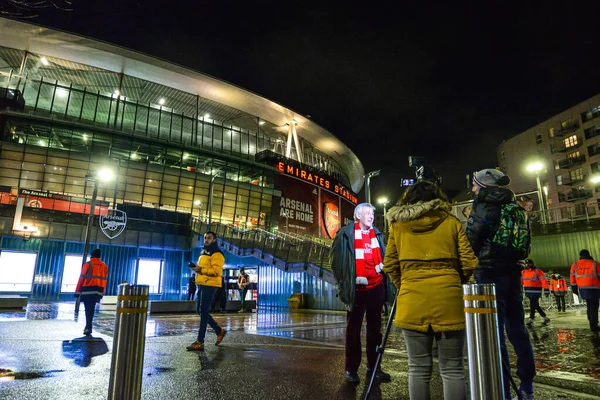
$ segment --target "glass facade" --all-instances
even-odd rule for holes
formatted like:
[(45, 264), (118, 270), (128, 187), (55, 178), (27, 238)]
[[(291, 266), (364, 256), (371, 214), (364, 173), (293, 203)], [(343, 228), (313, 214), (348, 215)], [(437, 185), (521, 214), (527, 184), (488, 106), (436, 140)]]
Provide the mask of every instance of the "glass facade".
[[(51, 114), (53, 118), (107, 130), (111, 132), (121, 132), (157, 141), (212, 151), (238, 158), (253, 160), (256, 153), (267, 149), (283, 154), (287, 139), (287, 132), (284, 127), (276, 127), (256, 117), (230, 107), (192, 94), (134, 77), (60, 59), (43, 57), (30, 53), (0, 46), (0, 59), (5, 60), (6, 66), (0, 68), (0, 87), (18, 92), (24, 98), (24, 110), (32, 115), (47, 116)], [(304, 163), (321, 170), (349, 187), (348, 176), (338, 163), (305, 140), (299, 140)], [(290, 158), (296, 159), (296, 143), (292, 143)]]

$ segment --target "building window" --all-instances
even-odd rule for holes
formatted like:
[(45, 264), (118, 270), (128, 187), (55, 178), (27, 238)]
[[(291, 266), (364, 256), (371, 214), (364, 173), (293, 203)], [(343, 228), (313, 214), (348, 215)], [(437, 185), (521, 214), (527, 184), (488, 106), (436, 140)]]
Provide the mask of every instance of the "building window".
[(560, 165), (558, 160), (554, 160), (554, 168), (555, 170), (559, 170), (560, 169)]
[(505, 151), (503, 151), (502, 150), (501, 155), (502, 160), (505, 160), (506, 159), (505, 155)]
[(538, 144), (542, 143), (542, 136), (541, 134), (537, 134), (536, 137), (536, 144)]
[(584, 123), (585, 122), (586, 122), (597, 117), (600, 113), (600, 105), (581, 113), (581, 117)]
[(33, 252), (20, 252), (4, 250), (0, 252), (0, 292), (31, 292), (37, 257), (37, 253)]
[(549, 131), (549, 137), (551, 138), (555, 136), (555, 128), (550, 128)]
[(139, 285), (149, 285), (149, 294), (157, 294), (161, 293), (161, 285), (163, 264), (163, 260), (157, 259), (139, 259), (138, 262), (137, 276), (136, 283)]
[[(79, 277), (81, 273), (82, 265), (82, 254), (67, 254), (65, 257), (61, 287), (61, 292), (67, 293), (71, 293), (75, 292), (75, 289), (78, 282)], [(89, 255), (86, 260), (89, 261)]]
[(569, 148), (574, 146), (578, 144), (578, 139), (576, 135), (573, 135), (569, 137), (565, 139), (564, 138), (564, 142), (565, 148)]
[(578, 151), (574, 152), (573, 152), (568, 155), (568, 158), (571, 159), (575, 159), (580, 157), (580, 152)]
[(570, 176), (572, 181), (578, 181), (583, 180), (583, 170), (582, 168), (578, 168), (570, 172)]
[(561, 185), (563, 184), (562, 181), (562, 175), (558, 175), (557, 177), (556, 175), (556, 181), (557, 185)]

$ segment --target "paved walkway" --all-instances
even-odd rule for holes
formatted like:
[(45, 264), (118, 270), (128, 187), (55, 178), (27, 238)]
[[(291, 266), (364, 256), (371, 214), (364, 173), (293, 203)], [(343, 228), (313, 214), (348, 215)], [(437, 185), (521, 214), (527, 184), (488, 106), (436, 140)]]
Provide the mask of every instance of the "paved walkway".
[[(343, 378), (343, 342), (345, 315), (338, 312), (289, 312), (285, 310), (262, 311), (257, 314), (216, 314), (215, 319), (230, 332), (220, 347), (213, 346), (214, 333), (207, 335), (207, 350), (203, 353), (186, 352), (184, 347), (194, 341), (199, 317), (192, 315), (150, 317), (147, 324), (142, 399), (307, 399), (361, 399), (365, 388), (364, 380), (357, 386), (346, 384)], [(74, 320), (73, 303), (30, 304), (27, 312), (0, 313), (0, 368), (14, 371), (0, 381), (0, 399), (103, 399), (107, 396), (115, 312), (101, 313), (95, 319), (93, 341), (82, 338), (83, 310), (79, 320)], [(600, 338), (588, 332), (584, 309), (561, 314), (550, 312), (551, 323), (549, 327), (536, 326), (531, 330), (539, 373), (536, 379), (536, 399), (582, 399), (597, 398), (600, 394)], [(376, 387), (373, 399), (407, 399), (407, 363), (401, 334), (395, 329), (391, 334), (383, 366), (392, 375), (393, 381)], [(435, 374), (431, 388), (434, 399), (442, 399), (441, 379)]]

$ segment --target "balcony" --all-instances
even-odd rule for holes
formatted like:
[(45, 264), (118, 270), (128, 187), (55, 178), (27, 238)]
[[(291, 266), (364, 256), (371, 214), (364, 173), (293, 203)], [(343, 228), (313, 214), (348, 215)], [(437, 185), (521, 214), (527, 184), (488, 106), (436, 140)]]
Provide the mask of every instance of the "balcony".
[(590, 139), (599, 135), (600, 135), (600, 125), (596, 125), (592, 127), (591, 128), (585, 129), (584, 133), (586, 139)]
[(562, 142), (554, 148), (554, 152), (557, 153), (561, 153), (577, 149), (578, 148), (583, 144), (581, 140), (581, 138), (577, 137), (577, 141), (575, 143), (571, 144), (570, 143), (568, 147), (564, 142)]
[(573, 189), (569, 192), (559, 192), (559, 201), (564, 202), (575, 202), (579, 200), (584, 200), (593, 197), (593, 193), (589, 190), (585, 189)]
[(553, 130), (553, 137), (561, 137), (569, 133), (576, 131), (580, 126), (578, 122), (567, 126), (556, 129)]
[(585, 182), (586, 178), (587, 180), (587, 175), (584, 174), (583, 176), (574, 178), (573, 179), (569, 178), (565, 179), (562, 181), (562, 185), (569, 186), (571, 186)]
[(586, 157), (585, 155), (581, 155), (577, 157), (567, 157), (566, 159), (559, 161), (558, 165), (560, 169), (568, 169), (573, 167), (574, 166), (585, 163), (586, 161)]

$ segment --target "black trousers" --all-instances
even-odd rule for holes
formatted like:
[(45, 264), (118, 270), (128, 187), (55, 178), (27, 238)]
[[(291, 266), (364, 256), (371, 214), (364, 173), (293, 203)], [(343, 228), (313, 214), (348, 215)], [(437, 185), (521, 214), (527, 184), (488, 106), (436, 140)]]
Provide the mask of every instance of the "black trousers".
[(84, 301), (85, 312), (86, 320), (86, 324), (85, 328), (87, 331), (87, 329), (91, 330), (92, 328), (92, 323), (94, 316), (95, 311), (96, 301)]
[(555, 299), (557, 306), (558, 311), (566, 311), (565, 298), (565, 296), (563, 295), (555, 295)]
[(587, 311), (587, 315), (591, 330), (596, 331), (599, 329), (598, 320), (598, 316), (600, 301), (599, 299), (587, 300), (586, 298)]
[(546, 317), (545, 313), (539, 304), (540, 295), (533, 295), (531, 296), (526, 296), (529, 298), (530, 302), (530, 319), (534, 319), (536, 310), (542, 317)]

